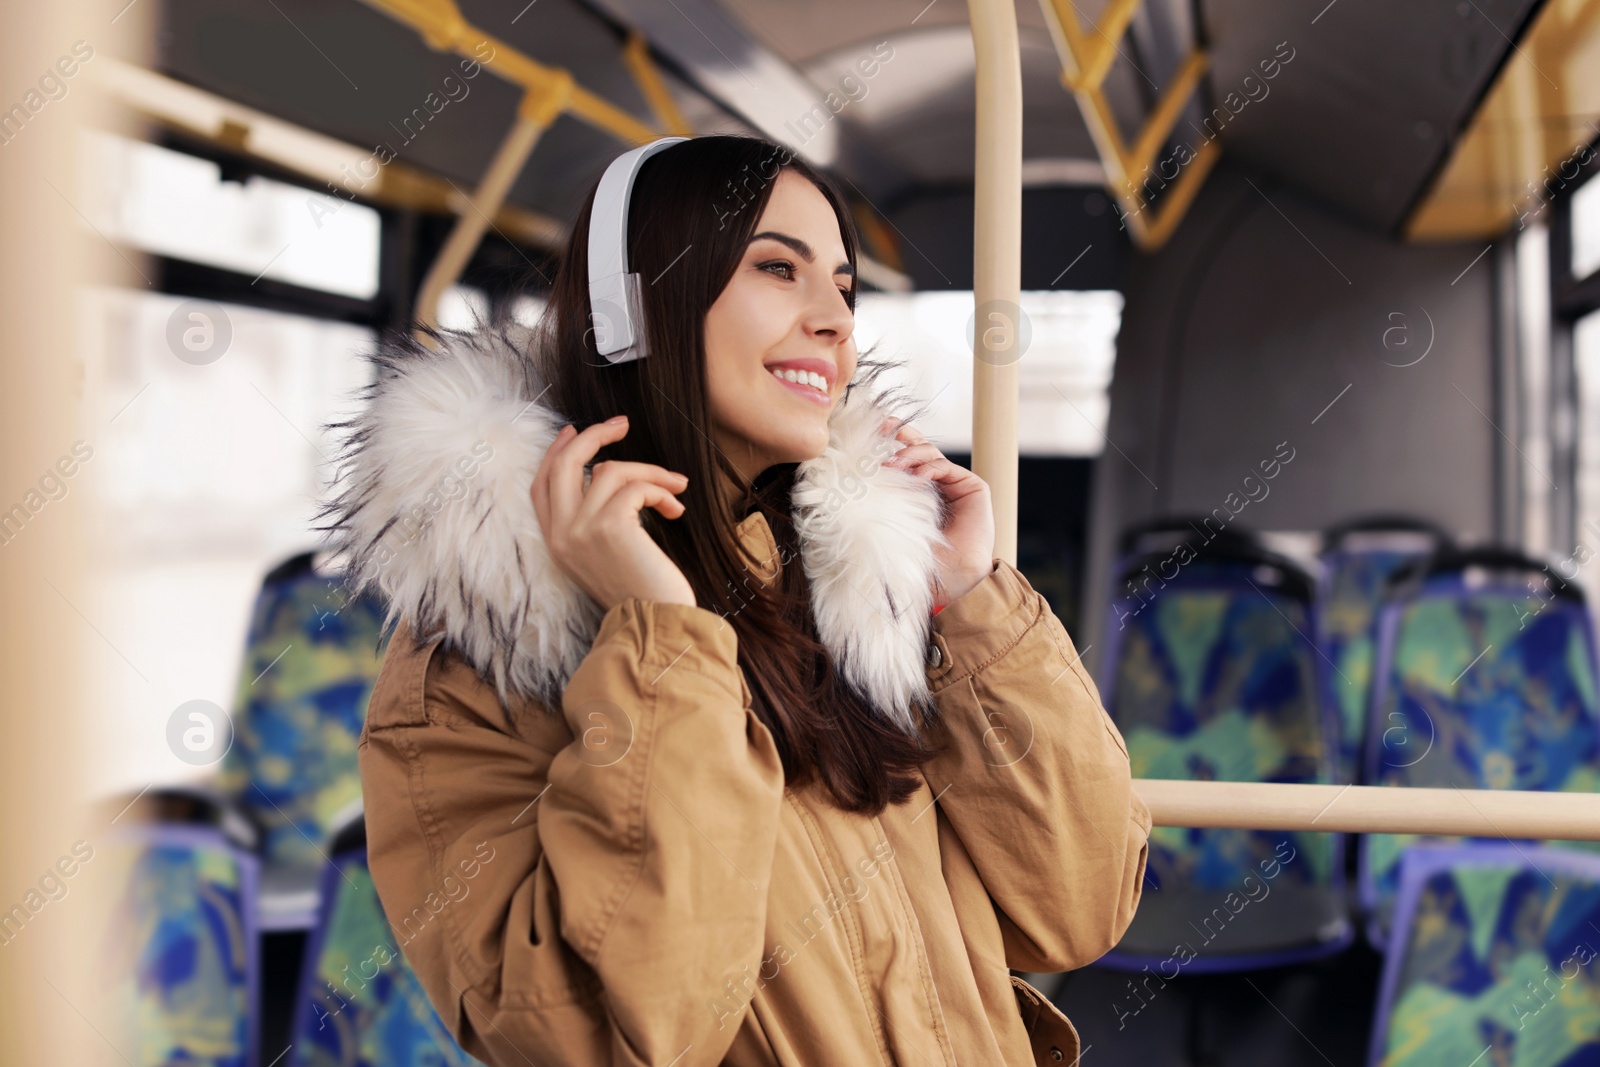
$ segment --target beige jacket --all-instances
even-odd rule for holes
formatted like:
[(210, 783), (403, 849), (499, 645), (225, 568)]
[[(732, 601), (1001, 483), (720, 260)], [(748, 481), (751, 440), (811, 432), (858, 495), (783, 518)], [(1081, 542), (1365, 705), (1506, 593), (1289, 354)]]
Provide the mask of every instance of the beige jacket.
[[(502, 438), (454, 498), (396, 540), (395, 474), (380, 472), (384, 421), (363, 422), (354, 478), (335, 515), (362, 574), (389, 592), (400, 622), (370, 704), (360, 749), (371, 867), (389, 922), (438, 1013), (468, 1053), (496, 1067), (632, 1065), (1006, 1065), (1075, 1063), (1079, 1041), (1068, 1020), (1010, 970), (1056, 972), (1089, 964), (1119, 941), (1140, 899), (1150, 815), (1131, 788), (1127, 752), (1060, 622), (1017, 570), (1000, 560), (981, 584), (932, 619), (852, 603), (839, 588), (906, 598), (894, 568), (909, 557), (925, 584), (929, 556), (908, 530), (937, 537), (923, 483), (890, 468), (872, 471), (864, 507), (836, 501), (798, 521), (824, 643), (881, 704), (906, 690), (930, 697), (947, 750), (922, 768), (923, 785), (876, 818), (840, 812), (819, 788), (787, 789), (772, 737), (752, 711), (730, 624), (704, 608), (629, 599), (597, 617), (590, 637), (579, 609), (546, 617), (515, 616), (505, 588), (545, 605), (557, 576), (526, 568), (537, 549), (521, 515), (503, 525), (518, 539), (515, 564), (495, 563), (497, 528), (532, 474), (502, 462), (517, 444)], [(391, 363), (373, 412), (402, 395), (397, 379), (419, 378), (410, 402), (442, 395), (429, 373), (468, 366), (456, 393), (474, 398), (472, 433), (420, 433), (413, 419), (395, 445), (447, 457), (476, 433), (491, 441), (538, 383), (489, 373), (479, 343)], [(780, 564), (766, 520), (753, 513), (738, 530), (759, 581), (771, 581)], [(898, 521), (892, 559), (844, 562), (840, 541)], [(842, 417), (827, 461), (866, 470)], [(921, 639), (909, 675), (895, 641), (871, 641), (899, 624)], [(568, 670), (560, 643), (576, 630), (580, 654)], [(865, 427), (884, 409), (857, 407)], [(508, 401), (486, 415), (486, 392)], [(538, 425), (546, 444), (559, 418)]]

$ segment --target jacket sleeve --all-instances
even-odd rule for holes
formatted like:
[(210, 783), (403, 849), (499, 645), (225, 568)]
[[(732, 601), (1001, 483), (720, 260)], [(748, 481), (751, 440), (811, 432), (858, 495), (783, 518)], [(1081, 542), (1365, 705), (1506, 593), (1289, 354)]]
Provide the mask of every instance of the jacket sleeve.
[(932, 640), (942, 654), (930, 672), (930, 685), (946, 750), (923, 767), (942, 813), (970, 855), (998, 912), (1008, 967), (1033, 972), (1055, 972), (1084, 967), (1114, 947), (1130, 923), (1142, 893), (1151, 814), (1132, 788), (1127, 750), (1061, 622), (1018, 570), (998, 559), (991, 574), (934, 618)]
[(582, 1067), (618, 1064), (717, 1064), (732, 1043), (748, 1005), (730, 997), (728, 981), (760, 969), (766, 901), (783, 787), (783, 769), (770, 734), (749, 709), (731, 625), (701, 608), (628, 599), (605, 615), (595, 642), (565, 688), (560, 717), (530, 703), (511, 713), (461, 660), (432, 648), (384, 669), (369, 711), (361, 758), (372, 873), (392, 929), (436, 1009), (466, 1051), (489, 1064)]

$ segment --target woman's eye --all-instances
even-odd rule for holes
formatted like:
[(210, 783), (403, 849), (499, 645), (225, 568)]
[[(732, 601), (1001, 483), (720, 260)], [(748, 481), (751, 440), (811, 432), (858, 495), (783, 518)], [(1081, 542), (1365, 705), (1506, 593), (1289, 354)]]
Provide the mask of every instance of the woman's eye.
[[(779, 260), (765, 262), (758, 264), (756, 269), (776, 274), (788, 280), (794, 280), (795, 274), (795, 268), (792, 262)], [(847, 303), (852, 300), (854, 289), (840, 286), (839, 291)]]

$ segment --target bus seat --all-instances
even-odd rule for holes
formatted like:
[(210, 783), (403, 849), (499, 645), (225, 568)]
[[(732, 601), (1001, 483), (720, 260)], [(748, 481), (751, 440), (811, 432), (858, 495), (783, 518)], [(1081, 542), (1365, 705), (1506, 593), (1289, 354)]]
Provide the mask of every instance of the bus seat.
[[(1600, 788), (1600, 756), (1594, 636), (1582, 591), (1550, 574), (1539, 562), (1510, 549), (1448, 550), (1397, 575), (1381, 615), (1366, 755), (1366, 780), (1384, 786), (1593, 792)], [(1367, 935), (1376, 948), (1384, 947), (1404, 849), (1424, 839), (1410, 835), (1374, 834), (1362, 836), (1359, 855), (1361, 902), (1368, 914)], [(1594, 849), (1595, 845), (1565, 844), (1563, 848)], [(1528, 582), (1534, 577), (1545, 591), (1536, 591)]]
[(1361, 772), (1377, 625), (1385, 584), (1403, 567), (1452, 544), (1450, 534), (1426, 521), (1398, 516), (1373, 516), (1342, 523), (1324, 532), (1320, 557), (1323, 567), (1319, 582), (1316, 617), (1318, 641), (1332, 667), (1324, 671), (1326, 704), (1338, 712), (1340, 748), (1340, 782), (1356, 782)]
[(1369, 1060), (1374, 1067), (1433, 1067), (1445, 1064), (1517, 1064), (1523, 1067), (1571, 1067), (1595, 1063), (1600, 1041), (1600, 976), (1594, 963), (1600, 945), (1600, 858), (1562, 850), (1501, 844), (1458, 847), (1424, 846), (1408, 850), (1402, 863), (1394, 915), (1394, 949), (1386, 959), (1378, 997)]
[(257, 860), (218, 829), (195, 824), (133, 823), (118, 828), (106, 845), (116, 902), (103, 935), (109, 998), (116, 1008), (115, 1028), (132, 1044), (139, 1064), (184, 1064), (199, 1067), (256, 1067), (256, 997), (260, 973), (260, 945), (256, 920)]
[(291, 1034), (293, 1067), (473, 1067), (479, 1063), (460, 1049), (432, 1006), (397, 942), (396, 931), (385, 918), (367, 863), (364, 827), (359, 821), (340, 834), (322, 871), (319, 913), (308, 944)]
[(315, 916), (317, 879), (331, 831), (360, 807), (361, 796), (357, 750), (368, 698), (382, 661), (384, 606), (372, 595), (352, 597), (339, 578), (318, 574), (310, 552), (290, 559), (267, 575), (254, 605), (233, 713), (234, 740), (222, 763), (220, 784), (263, 828), (262, 925), (267, 930), (308, 928)]
[[(1161, 544), (1147, 526), (1117, 569), (1119, 593), (1112, 602), (1100, 687), (1108, 710), (1127, 741), (1134, 777), (1302, 783), (1330, 782), (1334, 771), (1333, 732), (1320, 700), (1317, 652), (1311, 638), (1313, 582), (1301, 568), (1236, 530), (1205, 537), (1205, 527), (1179, 522)], [(1332, 954), (1350, 942), (1353, 933), (1344, 895), (1342, 839), (1334, 834), (1156, 827), (1152, 832), (1144, 898), (1128, 932), (1102, 965), (1131, 969), (1168, 962), (1186, 945), (1193, 954), (1181, 964), (1190, 973), (1247, 969)], [(1229, 922), (1248, 907), (1249, 921)]]

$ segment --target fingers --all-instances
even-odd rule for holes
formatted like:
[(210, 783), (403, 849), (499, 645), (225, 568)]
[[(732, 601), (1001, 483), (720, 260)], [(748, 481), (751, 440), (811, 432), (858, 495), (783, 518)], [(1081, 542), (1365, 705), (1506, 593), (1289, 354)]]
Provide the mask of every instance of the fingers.
[(912, 474), (919, 477), (927, 477), (935, 481), (943, 481), (971, 473), (964, 468), (961, 468), (943, 456), (911, 465), (906, 469)]
[(561, 428), (542, 458), (531, 484), (530, 492), (537, 517), (542, 529), (548, 529), (551, 520), (549, 475), (551, 468), (550, 458), (576, 431), (571, 425), (566, 425)]
[(886, 465), (904, 469), (932, 460), (943, 458), (942, 452), (934, 445), (926, 443), (921, 443), (907, 446), (886, 461)]
[(895, 454), (885, 461), (885, 465), (898, 469), (912, 470), (923, 462), (942, 457), (943, 453), (912, 425), (887, 417), (881, 424), (882, 431), (892, 434), (892, 440), (898, 441), (903, 446)]
[(887, 432), (892, 432), (895, 439), (899, 440), (908, 444), (919, 444), (927, 442), (927, 438), (919, 431), (909, 423), (901, 423), (894, 419), (885, 419), (882, 424), (882, 429)]
[(886, 466), (905, 471), (919, 477), (926, 477), (933, 481), (945, 483), (947, 492), (976, 491), (979, 485), (986, 485), (971, 471), (954, 463), (945, 456), (939, 448), (923, 439), (919, 443), (909, 444), (894, 456), (884, 462)]
[(620, 440), (629, 431), (625, 415), (593, 425), (580, 432), (570, 432), (565, 427), (547, 450), (541, 464), (541, 473), (546, 470), (549, 518), (556, 527), (566, 527), (581, 505), (584, 492), (584, 468), (602, 447)]
[(556, 540), (566, 544), (595, 528), (597, 519), (603, 527), (626, 512), (636, 523), (639, 510), (652, 507), (667, 518), (681, 517), (686, 506), (674, 495), (687, 489), (688, 477), (655, 464), (626, 461), (606, 461), (594, 465), (585, 486), (585, 468), (602, 447), (624, 438), (629, 428), (625, 416), (591, 426), (579, 433), (572, 425), (563, 426), (544, 454), (530, 490), (541, 527), (554, 548)]
[(596, 515), (597, 519), (620, 521), (625, 516), (630, 516), (637, 520), (638, 513), (644, 508), (652, 508), (668, 519), (674, 519), (684, 514), (685, 506), (670, 490), (652, 482), (642, 481), (629, 481), (610, 496)]
[(689, 483), (686, 476), (654, 464), (624, 461), (605, 461), (592, 467), (592, 476), (582, 502), (574, 517), (579, 520), (600, 513), (607, 505), (610, 499), (625, 486), (640, 482), (656, 485), (667, 491), (669, 495), (683, 492)]

